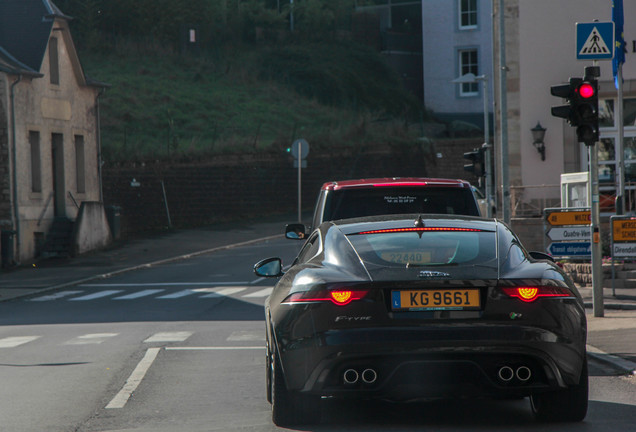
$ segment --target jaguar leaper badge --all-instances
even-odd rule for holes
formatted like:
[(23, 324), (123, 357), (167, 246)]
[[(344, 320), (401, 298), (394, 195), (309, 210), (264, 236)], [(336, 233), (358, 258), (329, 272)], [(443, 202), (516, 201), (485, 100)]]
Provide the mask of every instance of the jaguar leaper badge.
[(449, 278), (452, 276), (449, 274), (444, 272), (436, 271), (420, 271), (418, 275), (419, 278)]

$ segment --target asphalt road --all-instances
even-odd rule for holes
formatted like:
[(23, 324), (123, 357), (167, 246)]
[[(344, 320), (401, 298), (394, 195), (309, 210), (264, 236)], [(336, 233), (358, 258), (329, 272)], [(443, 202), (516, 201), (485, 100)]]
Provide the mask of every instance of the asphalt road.
[[(280, 255), (289, 264), (301, 243), (278, 239), (259, 244), (225, 250), (122, 274), (114, 277), (0, 304), (0, 432), (70, 432), (267, 431), (280, 430), (271, 424), (269, 406), (265, 399), (263, 303), (273, 283), (253, 276), (251, 265), (261, 258)], [(538, 424), (531, 418), (528, 400), (502, 401), (480, 400), (439, 401), (404, 405), (326, 401), (322, 405), (323, 423), (299, 430), (332, 431), (533, 431), (603, 431), (630, 430), (636, 422), (636, 385), (633, 378), (618, 376), (609, 366), (591, 362), (590, 412), (585, 423), (572, 425)]]

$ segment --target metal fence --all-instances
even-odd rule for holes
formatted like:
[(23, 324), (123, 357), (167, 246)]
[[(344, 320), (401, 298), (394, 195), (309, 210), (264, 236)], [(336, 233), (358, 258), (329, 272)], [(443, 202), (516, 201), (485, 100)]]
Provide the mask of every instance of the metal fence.
[(544, 208), (555, 207), (560, 207), (560, 185), (555, 185), (518, 186), (510, 186), (511, 202), (511, 216), (514, 218), (525, 218), (542, 217)]

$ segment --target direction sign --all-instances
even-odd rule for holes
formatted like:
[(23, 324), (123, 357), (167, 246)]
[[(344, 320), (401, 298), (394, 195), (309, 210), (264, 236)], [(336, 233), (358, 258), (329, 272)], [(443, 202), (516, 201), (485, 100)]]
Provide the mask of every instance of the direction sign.
[(614, 55), (614, 22), (593, 22), (591, 23), (576, 23), (576, 56), (577, 60), (611, 60)]
[(612, 218), (612, 229), (613, 241), (623, 242), (627, 241), (636, 242), (636, 219), (618, 219)]
[(547, 234), (549, 238), (553, 241), (562, 242), (560, 241), (585, 240), (590, 240), (591, 236), (590, 228), (586, 226), (580, 226), (578, 227), (555, 227), (550, 229)]
[(565, 211), (561, 209), (546, 209), (546, 219), (550, 225), (556, 226), (569, 225), (590, 225), (591, 219), (591, 213), (589, 210), (569, 211)]
[(636, 243), (619, 243), (613, 245), (613, 249), (612, 252), (614, 257), (636, 257)]
[(553, 243), (548, 246), (547, 251), (550, 254), (554, 256), (591, 256), (591, 242), (565, 242), (563, 243)]

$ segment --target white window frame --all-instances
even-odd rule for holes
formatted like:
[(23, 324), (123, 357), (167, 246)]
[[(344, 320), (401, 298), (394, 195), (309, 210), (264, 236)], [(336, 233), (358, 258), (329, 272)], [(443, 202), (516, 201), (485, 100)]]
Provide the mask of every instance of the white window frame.
[[(469, 30), (476, 29), (478, 25), (478, 0), (458, 0), (458, 28), (461, 30)], [(467, 25), (463, 25), (463, 17), (469, 17), (469, 21), (473, 21), (475, 22)], [(472, 17), (474, 17), (474, 21), (470, 19)], [(471, 7), (474, 6), (474, 9)], [(474, 4), (470, 3), (474, 2)]]
[[(457, 50), (459, 76), (462, 76), (468, 73), (472, 73), (476, 76), (479, 76), (479, 50), (476, 48), (466, 48)], [(459, 97), (473, 97), (479, 95), (479, 83), (459, 83)], [(474, 63), (465, 64), (463, 61), (463, 53), (475, 53), (475, 59)]]

